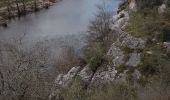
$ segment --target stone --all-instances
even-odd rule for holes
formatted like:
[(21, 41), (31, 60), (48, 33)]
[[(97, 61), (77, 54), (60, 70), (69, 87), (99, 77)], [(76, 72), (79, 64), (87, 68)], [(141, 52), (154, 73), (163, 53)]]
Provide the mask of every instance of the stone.
[(129, 60), (127, 61), (126, 65), (129, 66), (135, 67), (140, 64), (141, 58), (141, 57), (140, 53), (133, 52), (135, 53), (131, 53), (130, 56)]
[(166, 6), (167, 5), (163, 4), (158, 8), (158, 13), (161, 14), (165, 12)]
[(129, 5), (129, 10), (133, 12), (136, 12), (137, 11), (137, 7), (136, 0), (131, 0), (130, 4)]
[(166, 53), (169, 58), (170, 56), (170, 42), (164, 42), (163, 44), (166, 49)]
[(91, 85), (95, 85), (95, 86), (108, 83), (112, 82), (116, 79), (115, 78), (117, 71), (116, 72), (115, 67), (112, 67), (107, 65), (107, 66), (100, 67), (96, 72), (93, 77), (91, 83)]
[[(129, 16), (128, 12), (123, 10), (124, 11), (122, 11), (118, 14), (112, 17), (112, 20), (111, 29), (114, 30), (118, 28), (121, 28), (124, 24), (125, 23), (129, 20)], [(122, 16), (123, 14), (123, 18)]]
[(71, 82), (72, 80), (77, 74), (80, 69), (80, 67), (73, 67), (67, 74), (63, 75), (64, 74), (59, 74), (56, 80), (55, 79), (55, 84), (60, 85), (63, 87), (67, 87)]
[(111, 57), (113, 65), (114, 66), (119, 66), (124, 63), (124, 56), (123, 52), (119, 47), (114, 44), (116, 43), (113, 43), (107, 54), (107, 56)]
[(90, 69), (89, 65), (86, 65), (78, 74), (78, 75), (83, 81), (87, 83), (91, 80), (93, 73), (94, 72)]
[(154, 53), (151, 51), (146, 51), (147, 54), (152, 55)]
[(139, 80), (142, 75), (141, 75), (140, 71), (136, 69), (133, 74), (134, 81), (135, 79), (136, 81)]

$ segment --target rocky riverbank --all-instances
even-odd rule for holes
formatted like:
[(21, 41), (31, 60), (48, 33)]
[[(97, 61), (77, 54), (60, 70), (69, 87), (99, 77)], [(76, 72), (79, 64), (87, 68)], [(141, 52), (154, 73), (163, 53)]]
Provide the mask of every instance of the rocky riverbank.
[[(132, 73), (134, 79), (139, 79), (141, 75), (140, 76), (140, 72), (136, 69), (135, 68), (136, 67), (140, 64), (141, 60), (141, 53), (138, 49), (143, 49), (145, 46), (146, 42), (145, 40), (141, 38), (137, 38), (132, 36), (125, 31), (124, 30), (127, 24), (128, 24), (129, 16), (129, 12), (133, 12), (136, 11), (135, 2), (132, 0), (132, 1), (129, 6), (129, 10), (119, 10), (119, 13), (112, 18), (111, 21), (110, 29), (113, 30), (114, 33), (113, 33), (116, 39), (114, 43), (113, 43), (105, 56), (111, 58), (111, 62), (109, 63), (102, 64), (95, 72), (91, 70), (91, 69), (88, 63), (84, 68), (82, 68), (78, 66), (74, 67), (66, 74), (61, 74), (56, 78), (52, 92), (49, 97), (50, 100), (58, 100), (61, 88), (68, 88), (74, 81), (76, 77), (78, 77), (85, 83), (88, 88), (95, 86), (99, 86), (110, 83), (120, 81), (126, 81), (127, 73), (128, 72), (130, 68), (134, 68), (136, 70)], [(120, 74), (120, 66), (125, 66), (126, 68)], [(126, 53), (125, 48), (127, 48), (132, 51), (131, 52), (127, 52)]]
[(42, 9), (47, 9), (55, 3), (60, 1), (62, 0), (37, 0), (35, 5), (35, 1), (30, 1), (32, 0), (26, 2), (26, 0), (24, 3), (22, 2), (16, 4), (16, 2), (12, 1), (11, 2), (5, 1), (4, 2), (2, 1), (1, 0), (0, 5), (3, 5), (0, 8), (0, 26), (6, 27), (9, 25), (7, 25), (11, 19), (18, 17), (21, 17), (27, 15), (25, 14), (36, 12)]
[[(121, 83), (125, 83), (125, 88), (130, 89), (131, 88), (132, 89), (132, 93), (134, 93), (133, 89), (137, 87), (140, 88), (139, 81), (141, 85), (142, 84), (143, 84), (145, 76), (141, 71), (141, 67), (145, 67), (143, 64), (148, 64), (143, 61), (144, 60), (144, 54), (148, 57), (153, 55), (154, 50), (149, 50), (150, 46), (148, 48), (148, 41), (150, 41), (154, 42), (154, 39), (150, 40), (151, 39), (146, 36), (136, 37), (129, 33), (126, 29), (130, 23), (130, 15), (135, 12), (137, 12), (137, 7), (136, 0), (125, 0), (125, 1), (121, 3), (119, 8), (118, 10), (118, 14), (113, 16), (110, 21), (111, 23), (110, 28), (112, 31), (114, 35), (115, 40), (114, 41), (104, 56), (106, 57), (104, 58), (109, 58), (109, 61), (103, 63), (98, 66), (95, 71), (91, 69), (90, 63), (83, 67), (77, 66), (73, 67), (68, 73), (64, 74), (59, 74), (55, 81), (53, 86), (52, 91), (49, 97), (49, 100), (65, 100), (65, 94), (65, 90), (73, 89), (69, 91), (72, 92), (71, 97), (75, 95), (78, 96), (74, 93), (80, 92), (83, 93), (88, 91), (93, 91), (93, 89), (98, 90), (97, 88), (99, 88), (103, 86), (106, 87), (108, 86), (110, 89), (109, 85), (119, 83), (115, 86), (118, 87)], [(153, 46), (166, 48), (164, 53), (164, 57), (168, 55), (169, 55), (169, 42), (163, 42), (165, 43), (160, 42), (152, 44)], [(158, 8), (158, 14), (159, 14), (164, 12), (166, 8), (164, 3)], [(83, 87), (78, 87), (77, 83), (76, 86), (72, 88), (71, 88), (77, 81), (78, 80), (82, 81), (79, 83), (83, 84)], [(97, 94), (102, 93), (101, 95), (105, 96), (103, 93), (105, 93), (106, 92), (101, 92), (103, 87), (101, 91), (97, 91)], [(147, 72), (152, 64), (146, 67), (149, 68), (144, 71)], [(112, 96), (113, 95), (112, 93), (110, 100), (111, 100), (116, 97)], [(81, 92), (80, 88), (84, 88), (83, 92)], [(157, 63), (151, 60), (152, 61), (148, 63)], [(88, 97), (85, 97), (85, 99), (89, 100)], [(68, 92), (66, 92), (66, 95), (69, 95)], [(152, 58), (146, 58), (149, 60)], [(123, 89), (123, 86), (119, 88)], [(113, 89), (112, 91), (113, 93), (115, 92)], [(96, 97), (95, 100), (99, 100)], [(127, 100), (130, 99), (128, 96)], [(128, 88), (126, 86), (130, 85)], [(130, 93), (131, 90), (127, 92)], [(125, 100), (120, 98), (119, 98), (121, 100)], [(94, 100), (95, 99), (90, 99), (90, 100)], [(91, 96), (92, 92), (90, 92)], [(100, 47), (98, 50), (101, 49)], [(77, 93), (80, 95), (82, 94)], [(100, 97), (100, 94), (98, 96)], [(99, 99), (102, 100), (104, 99)], [(141, 99), (144, 100), (146, 99)]]

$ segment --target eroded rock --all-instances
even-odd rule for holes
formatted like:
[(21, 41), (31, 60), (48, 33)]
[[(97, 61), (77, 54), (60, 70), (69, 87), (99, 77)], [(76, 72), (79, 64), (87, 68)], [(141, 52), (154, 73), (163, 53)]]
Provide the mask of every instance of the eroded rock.
[(167, 5), (163, 4), (158, 8), (158, 13), (161, 14), (165, 12), (166, 6)]
[(136, 12), (137, 11), (137, 7), (136, 0), (131, 0), (130, 4), (129, 5), (129, 10), (133, 12)]
[(78, 75), (83, 81), (87, 83), (88, 82), (91, 80), (93, 73), (94, 72), (90, 69), (89, 65), (85, 66), (78, 74)]
[(130, 56), (129, 60), (127, 61), (126, 66), (130, 66), (135, 67), (139, 64), (140, 64), (141, 60), (141, 56), (140, 53), (139, 53), (133, 52), (135, 53), (131, 53)]
[(113, 65), (114, 66), (119, 66), (124, 63), (124, 55), (122, 50), (117, 46), (115, 45), (117, 44), (113, 43), (107, 54), (107, 55), (111, 57)]
[(76, 76), (80, 69), (80, 67), (73, 67), (68, 73), (64, 75), (65, 74), (59, 74), (56, 80), (55, 79), (55, 84), (60, 85), (63, 87), (67, 87), (71, 82), (74, 77)]
[(129, 16), (128, 12), (123, 10), (124, 11), (122, 11), (118, 14), (114, 16), (113, 15), (112, 22), (111, 29), (114, 30), (118, 28), (120, 28), (125, 25), (123, 24), (129, 20)]
[(115, 67), (112, 67), (108, 65), (107, 66), (101, 67), (97, 70), (92, 79), (91, 84), (91, 85), (95, 85), (95, 86), (108, 83), (113, 82), (115, 80), (115, 76), (117, 72), (115, 69)]

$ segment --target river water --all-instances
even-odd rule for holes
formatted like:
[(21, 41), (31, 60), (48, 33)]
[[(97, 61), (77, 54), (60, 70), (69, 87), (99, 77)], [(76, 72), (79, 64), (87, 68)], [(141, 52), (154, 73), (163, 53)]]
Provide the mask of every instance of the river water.
[(0, 39), (5, 41), (9, 41), (9, 39), (17, 38), (20, 37), (24, 36), (24, 39), (25, 43), (29, 44), (44, 40), (45, 39), (49, 39), (53, 38), (55, 40), (59, 39), (61, 41), (57, 44), (59, 45), (64, 41), (70, 45), (77, 46), (76, 48), (77, 48), (82, 44), (79, 44), (83, 41), (80, 35), (81, 34), (85, 34), (87, 30), (87, 27), (89, 23), (89, 20), (93, 19), (97, 10), (97, 5), (99, 5), (105, 3), (110, 10), (115, 11), (117, 10), (118, 4), (120, 0), (61, 0), (63, 1), (57, 3), (52, 6), (47, 10), (42, 10), (36, 13), (28, 14), (27, 16), (20, 18), (15, 18), (17, 19), (11, 21), (8, 26), (7, 28), (0, 28)]

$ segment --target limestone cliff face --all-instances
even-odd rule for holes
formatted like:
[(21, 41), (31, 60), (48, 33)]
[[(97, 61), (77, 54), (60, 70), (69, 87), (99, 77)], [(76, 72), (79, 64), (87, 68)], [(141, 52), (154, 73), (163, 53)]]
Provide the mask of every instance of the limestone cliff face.
[[(89, 65), (87, 65), (83, 68), (77, 67), (73, 67), (68, 73), (64, 75), (62, 74), (58, 75), (54, 84), (54, 87), (51, 94), (50, 93), (49, 100), (51, 100), (58, 97), (57, 96), (60, 90), (58, 90), (62, 87), (62, 88), (66, 88), (75, 80), (72, 80), (76, 77), (78, 77), (86, 83), (89, 87), (92, 86), (97, 86), (103, 84), (109, 83), (117, 81), (126, 81), (126, 74), (127, 70), (126, 70), (122, 73), (117, 73), (119, 72), (115, 69), (123, 65), (123, 66), (130, 67), (137, 67), (141, 62), (141, 55), (139, 51), (137, 50), (145, 48), (144, 47), (146, 42), (141, 38), (137, 38), (132, 36), (126, 32), (124, 30), (127, 24), (128, 24), (129, 16), (129, 11), (123, 10), (120, 12), (112, 18), (110, 28), (113, 30), (117, 40), (112, 44), (106, 55), (107, 56), (111, 58), (111, 64), (104, 64), (97, 69), (95, 73), (90, 69)], [(134, 79), (139, 79), (140, 77), (140, 72), (137, 70), (135, 70), (133, 74)], [(128, 48), (132, 50), (133, 51), (129, 53), (125, 53), (124, 48)], [(133, 10), (134, 12), (134, 8), (129, 10)], [(134, 3), (134, 0), (132, 0), (133, 2)], [(134, 6), (134, 4), (131, 4), (132, 5)], [(120, 16), (125, 15), (122, 17)], [(61, 87), (60, 88), (56, 88), (59, 87)]]

